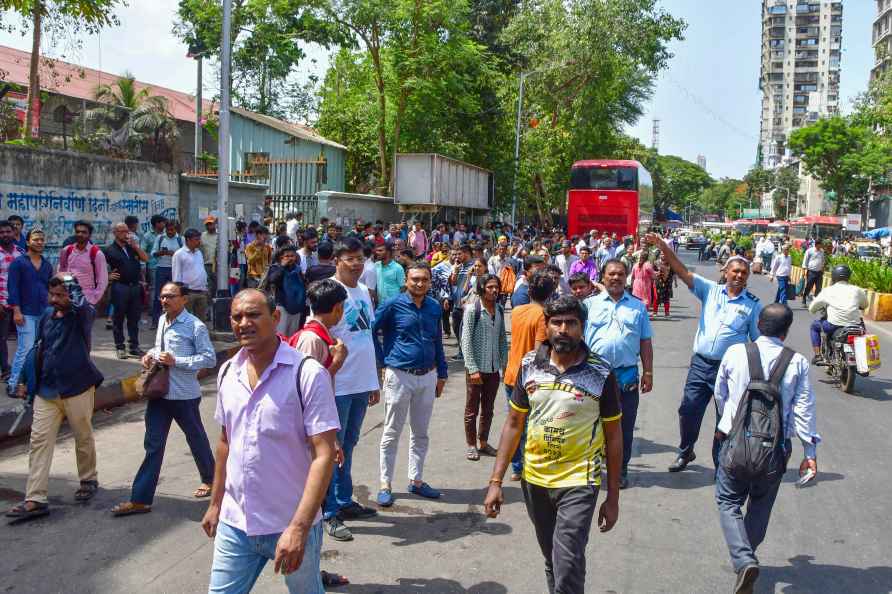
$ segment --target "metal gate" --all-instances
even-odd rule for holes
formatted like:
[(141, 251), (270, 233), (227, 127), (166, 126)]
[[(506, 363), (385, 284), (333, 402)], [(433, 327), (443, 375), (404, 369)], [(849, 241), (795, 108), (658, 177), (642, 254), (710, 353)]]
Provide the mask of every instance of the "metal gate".
[(327, 160), (307, 160), (250, 158), (245, 172), (237, 173), (237, 180), (268, 185), (267, 196), (271, 199), (270, 206), (276, 221), (284, 221), (287, 214), (291, 212), (303, 213), (305, 222), (318, 223), (317, 201), (316, 192), (322, 190), (327, 181)]

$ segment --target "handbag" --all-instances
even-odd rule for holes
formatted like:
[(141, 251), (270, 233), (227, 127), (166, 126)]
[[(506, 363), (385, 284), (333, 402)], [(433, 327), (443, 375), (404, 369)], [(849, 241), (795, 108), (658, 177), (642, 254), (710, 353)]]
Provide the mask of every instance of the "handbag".
[[(150, 367), (141, 371), (135, 383), (135, 390), (138, 396), (147, 400), (154, 400), (162, 398), (168, 394), (170, 389), (170, 368), (156, 360)], [(164, 335), (167, 329), (162, 327), (161, 352), (164, 352)]]
[(796, 288), (792, 283), (788, 283), (785, 288), (786, 290), (786, 296), (787, 300), (795, 300), (797, 295)]

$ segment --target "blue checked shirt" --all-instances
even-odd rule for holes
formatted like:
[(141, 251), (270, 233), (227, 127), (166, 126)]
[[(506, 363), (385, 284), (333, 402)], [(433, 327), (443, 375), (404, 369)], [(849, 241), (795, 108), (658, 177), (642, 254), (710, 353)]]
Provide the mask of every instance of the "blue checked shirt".
[(170, 391), (165, 398), (169, 400), (187, 400), (201, 397), (200, 385), (197, 376), (199, 369), (212, 368), (216, 365), (215, 351), (206, 326), (196, 317), (184, 309), (169, 325), (166, 314), (161, 316), (156, 334), (155, 345), (150, 354), (156, 357), (162, 352), (171, 352), (175, 358), (175, 365), (170, 374)]

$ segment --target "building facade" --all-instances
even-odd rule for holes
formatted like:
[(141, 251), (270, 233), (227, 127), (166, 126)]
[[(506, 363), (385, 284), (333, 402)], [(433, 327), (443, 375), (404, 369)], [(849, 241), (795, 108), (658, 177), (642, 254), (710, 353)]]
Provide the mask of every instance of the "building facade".
[(875, 0), (877, 7), (877, 15), (873, 23), (872, 36), (872, 41), (875, 54), (875, 63), (871, 73), (871, 80), (875, 79), (885, 72), (892, 58), (892, 0)]
[[(842, 33), (843, 3), (838, 0), (762, 0), (762, 42), (761, 69), (759, 85), (763, 94), (760, 133), (760, 152), (762, 166), (768, 170), (792, 164), (788, 148), (788, 140), (793, 131), (815, 122), (820, 118), (837, 114), (839, 110), (839, 94)], [(796, 201), (798, 214), (820, 214), (825, 207), (825, 197), (820, 185), (812, 178), (804, 176)]]

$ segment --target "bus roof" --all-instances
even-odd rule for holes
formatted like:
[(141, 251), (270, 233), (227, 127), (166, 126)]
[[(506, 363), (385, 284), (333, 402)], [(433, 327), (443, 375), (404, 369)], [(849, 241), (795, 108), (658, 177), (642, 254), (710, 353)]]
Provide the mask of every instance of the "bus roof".
[(644, 167), (638, 161), (632, 160), (612, 160), (608, 159), (600, 160), (583, 160), (575, 162), (572, 167), (597, 167), (601, 166), (606, 167)]

